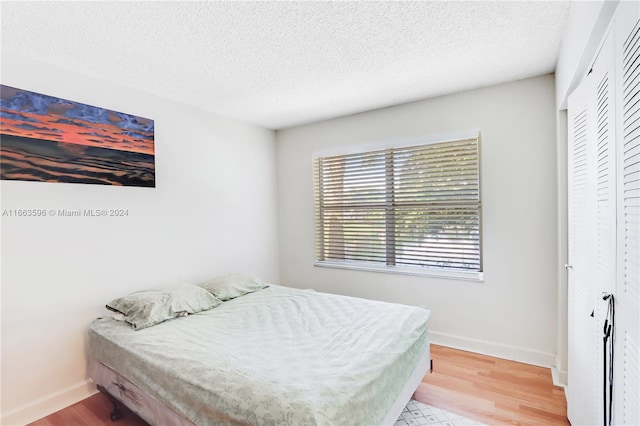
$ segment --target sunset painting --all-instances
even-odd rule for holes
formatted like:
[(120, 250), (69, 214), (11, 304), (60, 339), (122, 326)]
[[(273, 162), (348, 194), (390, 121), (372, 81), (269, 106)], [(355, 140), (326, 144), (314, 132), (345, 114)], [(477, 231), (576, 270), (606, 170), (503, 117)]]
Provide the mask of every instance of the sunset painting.
[(14, 180), (132, 186), (155, 187), (154, 122), (153, 120), (11, 87), (0, 84), (0, 176), (2, 180)]

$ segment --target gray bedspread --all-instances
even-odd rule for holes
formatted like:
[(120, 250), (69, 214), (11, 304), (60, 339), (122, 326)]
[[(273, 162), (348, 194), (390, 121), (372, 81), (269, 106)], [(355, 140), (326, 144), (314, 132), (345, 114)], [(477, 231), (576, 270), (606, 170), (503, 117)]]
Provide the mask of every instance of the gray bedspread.
[(163, 323), (146, 329), (135, 331), (126, 323), (107, 317), (94, 321), (89, 328), (89, 355), (123, 375), (153, 397), (199, 425), (233, 424), (274, 425), (378, 425), (393, 403), (427, 346), (427, 328), (430, 312), (425, 309), (271, 285), (265, 289), (223, 303), (214, 309)]

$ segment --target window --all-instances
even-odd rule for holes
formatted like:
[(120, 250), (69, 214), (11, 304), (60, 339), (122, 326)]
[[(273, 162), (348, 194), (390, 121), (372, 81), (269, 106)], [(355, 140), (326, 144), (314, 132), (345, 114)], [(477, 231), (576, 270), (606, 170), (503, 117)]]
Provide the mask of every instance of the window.
[(474, 137), (403, 147), (395, 147), (351, 154), (314, 158), (314, 173), (316, 224), (316, 265), (381, 270), (390, 272), (434, 274), (448, 276), (480, 278), (482, 270), (481, 241), (480, 159), (479, 135), (476, 131)]

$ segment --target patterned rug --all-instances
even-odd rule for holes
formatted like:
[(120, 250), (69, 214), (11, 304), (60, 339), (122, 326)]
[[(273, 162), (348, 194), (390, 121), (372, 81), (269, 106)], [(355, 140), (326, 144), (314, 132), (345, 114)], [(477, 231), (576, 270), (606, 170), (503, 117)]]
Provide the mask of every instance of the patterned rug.
[(394, 425), (395, 426), (405, 426), (409, 425), (414, 426), (434, 425), (443, 426), (487, 426), (480, 422), (466, 418), (460, 415), (456, 414), (434, 407), (412, 400), (407, 405)]

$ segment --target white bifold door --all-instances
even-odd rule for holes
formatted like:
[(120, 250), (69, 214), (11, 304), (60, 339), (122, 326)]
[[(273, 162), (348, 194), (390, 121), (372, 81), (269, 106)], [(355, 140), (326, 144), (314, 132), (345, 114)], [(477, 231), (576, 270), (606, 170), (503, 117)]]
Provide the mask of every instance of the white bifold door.
[[(589, 425), (608, 424), (609, 417), (604, 408), (611, 398), (612, 424), (640, 425), (640, 114), (640, 1), (620, 2), (614, 19), (589, 72), (569, 98), (568, 109), (568, 234), (568, 292), (568, 384), (567, 388), (568, 416), (573, 425)], [(612, 357), (603, 340), (605, 322), (608, 316), (609, 302), (603, 296), (612, 294), (615, 301), (615, 325), (613, 338), (613, 392), (609, 391), (609, 364)]]

